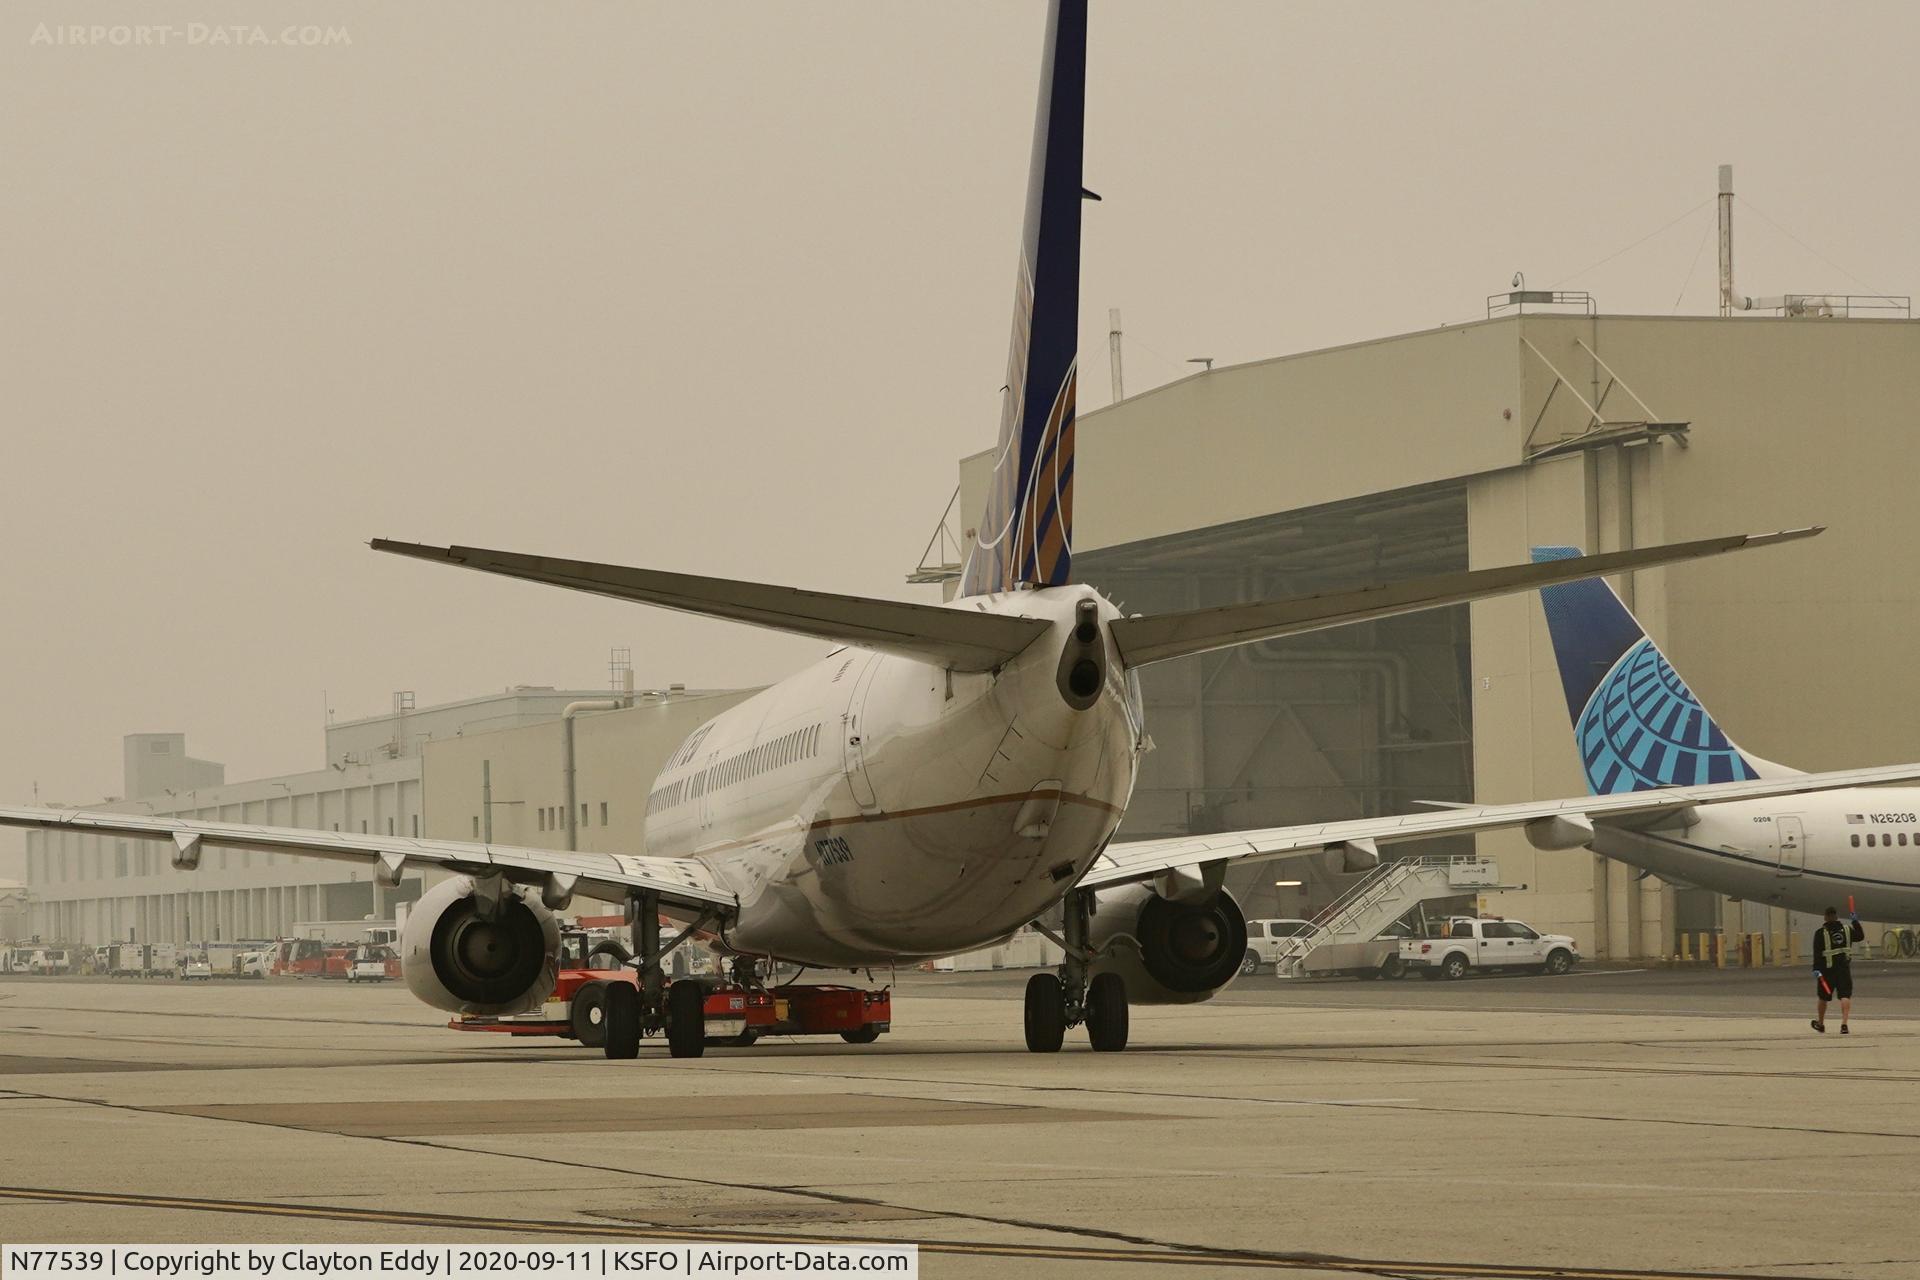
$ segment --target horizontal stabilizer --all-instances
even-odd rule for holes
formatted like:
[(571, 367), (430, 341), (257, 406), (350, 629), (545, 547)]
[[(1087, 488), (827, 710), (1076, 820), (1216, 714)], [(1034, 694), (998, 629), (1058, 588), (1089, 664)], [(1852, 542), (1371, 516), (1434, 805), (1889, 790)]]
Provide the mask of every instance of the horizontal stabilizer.
[(1110, 626), (1125, 665), (1133, 667), (1228, 647), (1548, 586), (1553, 584), (1657, 566), (1813, 536), (1823, 530), (1815, 527), (1755, 535), (1742, 535), (1556, 560), (1417, 578), (1361, 589), (1144, 617), (1116, 619)]
[(912, 603), (824, 593), (788, 587), (466, 547), (439, 547), (377, 539), (369, 544), (376, 550), (702, 615), (710, 616), (916, 658), (963, 671), (989, 671), (1021, 653), (1048, 625), (1041, 620)]

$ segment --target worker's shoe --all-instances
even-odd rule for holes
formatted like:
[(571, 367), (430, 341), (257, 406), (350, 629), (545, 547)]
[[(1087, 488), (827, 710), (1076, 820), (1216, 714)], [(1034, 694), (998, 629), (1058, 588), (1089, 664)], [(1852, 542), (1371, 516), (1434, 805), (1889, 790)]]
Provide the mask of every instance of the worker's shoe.
[(1850, 1028), (1848, 1024), (1843, 1023), (1842, 1027), (1840, 1029), (1840, 1034), (1845, 1035), (1850, 1034)]
[(1818, 1019), (1810, 1020), (1810, 1025), (1816, 1032), (1824, 1034), (1826, 1030), (1824, 1022)]

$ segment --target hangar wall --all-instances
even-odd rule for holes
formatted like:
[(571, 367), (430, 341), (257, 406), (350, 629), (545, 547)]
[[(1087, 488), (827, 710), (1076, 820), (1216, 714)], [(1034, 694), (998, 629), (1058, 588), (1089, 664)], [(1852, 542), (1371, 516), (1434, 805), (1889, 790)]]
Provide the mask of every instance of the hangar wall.
[[(1225, 544), (1239, 523), (1289, 515), (1311, 524), (1445, 483), (1465, 486), (1470, 566), (1523, 561), (1534, 544), (1573, 543), (1594, 551), (1824, 522), (1830, 531), (1809, 543), (1631, 575), (1614, 584), (1716, 716), (1749, 751), (1804, 769), (1822, 769), (1914, 758), (1912, 727), (1895, 711), (1920, 695), (1920, 672), (1905, 658), (1919, 622), (1920, 514), (1904, 462), (1920, 396), (1920, 323), (1902, 320), (1527, 315), (1506, 317), (1201, 373), (1083, 416), (1077, 429), (1076, 548), (1091, 577), (1175, 537)], [(1482, 803), (1580, 793), (1584, 788), (1542, 615), (1532, 596), (1471, 605), (1470, 787)], [(1497, 896), (1489, 906), (1574, 935), (1591, 955), (1619, 958), (1660, 953), (1673, 946), (1674, 892), (1588, 853), (1537, 853), (1514, 833), (1480, 838), (1516, 891)], [(962, 460), (960, 511), (979, 511), (992, 461), (990, 451)], [(1358, 565), (1315, 586), (1356, 585), (1425, 570), (1412, 564)], [(1724, 906), (1729, 928), (1765, 928), (1749, 909), (1744, 925)], [(1227, 754), (1235, 744), (1218, 735), (1206, 749)]]

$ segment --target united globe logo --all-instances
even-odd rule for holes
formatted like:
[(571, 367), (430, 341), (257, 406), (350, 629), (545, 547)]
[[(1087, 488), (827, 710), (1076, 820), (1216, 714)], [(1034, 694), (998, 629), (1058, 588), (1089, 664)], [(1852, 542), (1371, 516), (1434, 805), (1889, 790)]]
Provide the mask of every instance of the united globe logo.
[(1579, 726), (1579, 745), (1589, 784), (1595, 794), (1612, 794), (1676, 785), (1694, 785), (1752, 779), (1758, 776), (1705, 711), (1696, 697), (1650, 640), (1643, 638), (1624, 653), (1589, 699)]

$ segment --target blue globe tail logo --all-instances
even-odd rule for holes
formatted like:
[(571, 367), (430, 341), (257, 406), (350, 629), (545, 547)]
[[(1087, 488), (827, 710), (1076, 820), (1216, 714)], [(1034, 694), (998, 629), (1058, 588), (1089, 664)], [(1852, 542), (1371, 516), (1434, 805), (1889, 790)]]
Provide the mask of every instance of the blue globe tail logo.
[(1623, 654), (1592, 694), (1580, 719), (1577, 737), (1590, 788), (1596, 794), (1622, 793), (1676, 785), (1696, 785), (1754, 779), (1759, 776), (1727, 738), (1650, 639), (1642, 638)]

